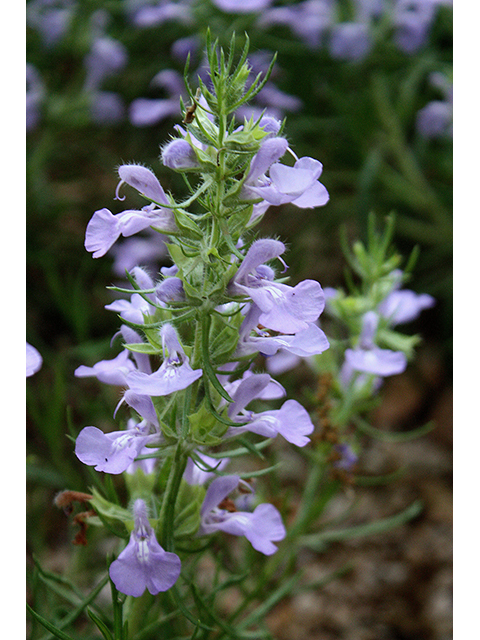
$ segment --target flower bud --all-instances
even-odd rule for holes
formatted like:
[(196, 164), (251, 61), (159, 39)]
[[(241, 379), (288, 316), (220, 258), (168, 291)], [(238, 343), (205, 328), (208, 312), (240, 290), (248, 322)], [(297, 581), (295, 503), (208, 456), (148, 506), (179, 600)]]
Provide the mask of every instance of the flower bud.
[(174, 139), (163, 148), (161, 154), (161, 158), (164, 166), (177, 171), (182, 171), (201, 168), (193, 148), (186, 140), (178, 139)]
[(127, 183), (138, 191), (148, 199), (159, 204), (168, 204), (165, 193), (158, 180), (151, 170), (143, 166), (134, 164), (121, 165), (118, 169), (118, 173), (121, 180), (117, 187), (116, 198), (121, 199), (118, 194), (119, 188), (123, 183)]

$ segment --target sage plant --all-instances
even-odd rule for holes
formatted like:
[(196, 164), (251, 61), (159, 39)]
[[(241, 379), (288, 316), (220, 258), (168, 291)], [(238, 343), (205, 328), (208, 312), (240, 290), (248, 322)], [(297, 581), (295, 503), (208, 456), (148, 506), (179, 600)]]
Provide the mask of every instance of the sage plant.
[[(183, 106), (183, 121), (161, 149), (162, 165), (182, 174), (190, 194), (181, 202), (166, 193), (152, 170), (138, 164), (120, 165), (116, 200), (123, 201), (129, 188), (145, 197), (145, 207), (113, 213), (105, 207), (95, 212), (86, 229), (85, 247), (96, 259), (104, 255), (121, 236), (129, 237), (150, 227), (159, 232), (159, 242), (165, 243), (173, 264), (154, 277), (138, 265), (129, 271), (130, 288), (115, 288), (127, 296), (107, 306), (118, 313), (122, 323), (118, 334), (124, 346), (116, 357), (76, 369), (76, 377), (91, 376), (122, 389), (114, 418), (124, 426), (107, 433), (94, 426), (85, 426), (76, 437), (75, 453), (80, 461), (105, 474), (124, 474), (129, 503), (120, 506), (94, 488), (87, 498), (92, 511), (85, 522), (112, 527), (127, 543), (108, 567), (114, 590), (134, 599), (171, 590), (179, 608), (186, 615), (180, 594), (181, 576), (192, 555), (217, 535), (243, 536), (259, 554), (273, 555), (287, 532), (277, 506), (257, 499), (252, 479), (264, 472), (228, 472), (230, 457), (259, 451), (277, 436), (301, 448), (307, 444), (315, 427), (307, 411), (297, 400), (284, 398), (286, 390), (267, 373), (255, 370), (254, 361), (259, 353), (274, 354), (281, 348), (294, 353), (320, 354), (330, 346), (317, 322), (326, 302), (320, 283), (310, 280), (287, 285), (284, 243), (279, 239), (255, 237), (254, 229), (270, 205), (290, 203), (300, 208), (323, 206), (328, 200), (328, 192), (319, 181), (323, 165), (311, 157), (298, 158), (282, 134), (282, 123), (266, 115), (237, 122), (233, 114), (261, 90), (269, 75), (249, 80), (248, 39), (238, 62), (234, 65), (234, 41), (227, 55), (209, 42), (210, 84), (201, 81), (195, 92), (187, 85), (191, 103)], [(265, 408), (265, 402), (283, 400), (279, 408)], [(129, 619), (131, 632), (139, 623)], [(132, 603), (126, 608), (134, 618)]]
[[(330, 308), (345, 320), (351, 307), (340, 292), (324, 291), (316, 280), (288, 283), (285, 245), (279, 238), (263, 238), (255, 229), (271, 205), (290, 204), (300, 209), (324, 206), (330, 197), (320, 181), (323, 166), (317, 159), (296, 156), (283, 132), (283, 123), (265, 114), (238, 122), (234, 115), (264, 87), (269, 74), (249, 79), (248, 38), (237, 63), (233, 37), (228, 53), (208, 40), (209, 82), (198, 78), (198, 87), (191, 88), (185, 74), (189, 103), (181, 103), (184, 118), (161, 148), (161, 163), (182, 176), (189, 192), (181, 201), (166, 192), (152, 170), (139, 164), (124, 164), (118, 167), (119, 183), (114, 197), (121, 203), (132, 189), (145, 198), (145, 207), (114, 212), (104, 207), (95, 212), (86, 229), (85, 246), (95, 259), (104, 256), (120, 237), (130, 237), (147, 229), (157, 231), (159, 246), (166, 247), (172, 263), (154, 276), (138, 264), (127, 271), (129, 286), (111, 288), (124, 296), (106, 307), (119, 315), (121, 325), (114, 339), (123, 346), (113, 358), (77, 368), (74, 375), (117, 387), (120, 395), (113, 416), (119, 427), (107, 432), (93, 425), (82, 427), (75, 440), (75, 455), (97, 475), (89, 494), (66, 490), (56, 497), (57, 506), (70, 508), (76, 500), (89, 508), (74, 518), (80, 529), (74, 542), (87, 545), (90, 527), (103, 527), (119, 540), (107, 564), (113, 599), (113, 621), (109, 627), (104, 615), (89, 609), (90, 617), (107, 640), (150, 638), (167, 623), (172, 624), (170, 637), (181, 637), (250, 638), (271, 637), (259, 625), (265, 612), (289, 592), (299, 575), (294, 570), (299, 535), (306, 546), (319, 544), (311, 528), (337, 487), (328, 483), (321, 496), (318, 491), (329, 459), (337, 471), (351, 471), (358, 457), (347, 441), (338, 438), (332, 451), (316, 440), (308, 456), (313, 467), (290, 532), (279, 501), (263, 500), (262, 481), (271, 468), (242, 469), (242, 456), (259, 456), (277, 438), (302, 450), (312, 439), (314, 421), (300, 401), (286, 397), (286, 389), (259, 365), (259, 354), (268, 360), (285, 354), (294, 358), (315, 358), (320, 370), (328, 371), (329, 342), (319, 323), (328, 296)], [(359, 409), (356, 401), (363, 371), (362, 396), (374, 393), (377, 377), (401, 372), (407, 364), (403, 350), (388, 353), (377, 346), (380, 317), (405, 321), (398, 317), (398, 264), (373, 250), (373, 263), (383, 265), (368, 285), (383, 294), (358, 307), (349, 328), (352, 343), (338, 350), (346, 362), (335, 370), (337, 397), (332, 415), (341, 428)], [(251, 569), (225, 577), (221, 571), (231, 563), (217, 539), (245, 538), (252, 566), (261, 557), (272, 559), (242, 593), (244, 598), (226, 620), (218, 610), (215, 599), (224, 589), (248, 579)], [(261, 607), (241, 620), (240, 616), (253, 601), (261, 597), (282, 568), (289, 572)], [(215, 565), (201, 564), (208, 549)], [(421, 309), (413, 300), (412, 314)]]

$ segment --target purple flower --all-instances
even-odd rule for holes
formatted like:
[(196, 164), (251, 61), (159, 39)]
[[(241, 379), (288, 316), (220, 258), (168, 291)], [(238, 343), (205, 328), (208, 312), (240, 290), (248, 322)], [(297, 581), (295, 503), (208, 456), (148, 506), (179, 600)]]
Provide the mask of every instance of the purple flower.
[(318, 282), (311, 280), (304, 280), (294, 287), (273, 281), (274, 271), (263, 263), (278, 257), (286, 250), (282, 242), (271, 239), (262, 239), (256, 241), (252, 244), (229, 287), (232, 294), (249, 296), (261, 311), (258, 320), (261, 324), (273, 330), (288, 334), (293, 334), (308, 328), (319, 317), (324, 307), (324, 297), (321, 287)]
[(122, 98), (116, 93), (108, 91), (100, 91), (96, 90), (91, 92), (90, 114), (93, 121), (99, 125), (110, 125), (115, 124), (123, 120), (125, 113), (125, 107)]
[(339, 457), (333, 463), (334, 467), (348, 471), (351, 471), (357, 462), (359, 457), (355, 454), (350, 445), (343, 443), (334, 446), (334, 451)]
[(395, 29), (395, 39), (396, 43), (405, 53), (410, 54), (414, 53), (426, 43), (436, 12), (438, 4), (451, 4), (451, 0), (397, 0), (395, 7), (393, 20)]
[(331, 56), (336, 59), (351, 61), (358, 61), (364, 59), (370, 51), (372, 46), (372, 42), (368, 24), (361, 22), (346, 22), (335, 25), (332, 29), (330, 37), (329, 48)]
[(163, 396), (184, 389), (201, 377), (203, 373), (201, 369), (193, 370), (189, 364), (189, 360), (178, 340), (177, 333), (171, 324), (163, 324), (161, 334), (163, 350), (168, 352), (168, 356), (157, 371), (150, 375), (139, 371), (133, 371), (127, 375), (127, 384), (131, 390), (142, 395), (154, 396)]
[(181, 569), (181, 561), (176, 554), (164, 551), (156, 539), (155, 533), (149, 522), (146, 505), (143, 500), (137, 499), (133, 505), (134, 527), (128, 544), (115, 561), (110, 565), (109, 574), (118, 591), (131, 596), (140, 597), (147, 588), (153, 596), (172, 587), (179, 577)]
[[(308, 357), (312, 355), (319, 354), (329, 348), (329, 342), (323, 331), (313, 321), (304, 329), (290, 335), (283, 334), (273, 335), (266, 331), (257, 327), (262, 313), (261, 309), (255, 305), (251, 305), (240, 328), (236, 355), (248, 355), (259, 352), (266, 356), (273, 356), (281, 350), (296, 357)], [(255, 334), (251, 335), (253, 330)]]
[(225, 498), (238, 487), (240, 480), (238, 475), (220, 477), (214, 480), (208, 488), (201, 510), (201, 523), (199, 535), (207, 535), (220, 530), (236, 536), (245, 536), (256, 550), (266, 555), (272, 555), (278, 549), (272, 542), (277, 542), (285, 538), (286, 532), (279, 512), (273, 505), (265, 503), (258, 505), (253, 512), (235, 511), (227, 510), (221, 506)]
[(133, 19), (136, 26), (145, 28), (160, 25), (168, 21), (177, 21), (183, 24), (190, 24), (192, 19), (190, 5), (192, 0), (181, 0), (178, 2), (173, 2), (170, 0), (160, 0), (155, 4), (141, 7), (135, 14)]
[(39, 371), (43, 364), (43, 360), (41, 355), (36, 348), (27, 342), (26, 345), (26, 377), (29, 377)]
[(376, 335), (379, 319), (379, 315), (374, 311), (370, 311), (364, 314), (362, 322), (362, 329), (359, 340), (358, 346), (354, 349), (347, 349), (345, 352), (345, 361), (341, 374), (341, 378), (344, 384), (348, 384), (352, 378), (354, 372), (359, 372), (371, 374), (382, 377), (399, 374), (406, 370), (407, 364), (407, 359), (404, 353), (400, 351), (394, 351), (377, 347), (374, 341)]
[(180, 139), (174, 139), (165, 145), (161, 152), (161, 158), (164, 166), (177, 171), (198, 170), (200, 167), (197, 157), (191, 145), (186, 140)]
[(253, 374), (242, 381), (232, 396), (233, 402), (229, 407), (228, 412), (229, 418), (240, 423), (247, 423), (242, 426), (230, 428), (227, 432), (227, 436), (234, 436), (245, 431), (253, 432), (268, 438), (273, 438), (280, 434), (289, 442), (301, 447), (305, 446), (310, 440), (307, 436), (313, 432), (314, 426), (306, 410), (295, 400), (287, 400), (280, 409), (255, 413), (245, 409), (251, 401), (259, 398), (271, 379), (268, 374)]
[(181, 302), (185, 300), (185, 293), (182, 280), (180, 278), (172, 276), (173, 277), (167, 277), (156, 287), (155, 292), (157, 299), (161, 302), (167, 304), (170, 302)]
[(275, 7), (264, 12), (259, 22), (259, 26), (267, 27), (271, 25), (284, 25), (288, 27), (312, 49), (317, 49), (321, 46), (324, 36), (331, 25), (333, 20), (333, 12), (336, 6), (329, 0), (306, 0), (294, 6)]
[(142, 417), (142, 421), (128, 420), (128, 430), (116, 431), (105, 434), (99, 429), (93, 426), (85, 427), (79, 434), (76, 440), (75, 453), (81, 462), (90, 466), (94, 466), (96, 471), (101, 471), (112, 474), (118, 474), (127, 470), (147, 444), (153, 441), (157, 442), (161, 439), (158, 420), (152, 400), (147, 396), (141, 396), (127, 390), (120, 403), (126, 402), (130, 406)]
[(288, 166), (277, 162), (288, 149), (288, 142), (283, 138), (274, 138), (270, 137), (265, 139), (258, 152), (252, 160), (242, 193), (244, 198), (252, 200), (261, 198), (271, 204), (276, 205), (291, 203), (302, 208), (309, 208), (325, 205), (329, 198), (327, 190), (318, 180), (322, 170), (322, 164), (313, 158), (306, 157), (297, 159), (293, 167)]
[(115, 274), (123, 277), (126, 271), (130, 271), (135, 265), (142, 264), (157, 268), (158, 261), (166, 256), (165, 238), (162, 235), (150, 228), (147, 228), (148, 235), (142, 237), (138, 236), (129, 238), (113, 247), (111, 252), (114, 257), (114, 261), (112, 269)]
[(167, 93), (168, 97), (159, 99), (149, 98), (140, 98), (133, 101), (130, 106), (130, 120), (134, 126), (150, 126), (164, 120), (165, 118), (178, 116), (180, 112), (180, 96), (184, 96), (185, 89), (182, 76), (175, 71), (167, 69), (160, 72), (154, 77), (150, 83), (152, 87), (159, 87)]
[[(147, 294), (141, 295), (135, 292), (130, 296), (130, 300), (122, 299), (117, 300), (105, 306), (106, 309), (118, 312), (122, 318), (130, 322), (143, 325), (145, 317), (155, 313), (155, 307), (153, 306), (156, 302), (156, 298), (154, 294)], [(137, 266), (135, 266), (130, 273), (135, 279), (138, 285), (139, 289), (144, 290), (154, 289), (154, 282), (145, 270)], [(152, 300), (152, 304), (148, 303), (148, 299)]]
[(127, 64), (128, 58), (128, 51), (122, 43), (107, 36), (101, 36), (95, 39), (88, 54), (86, 56), (84, 62), (86, 69), (85, 90), (91, 90), (98, 89), (105, 79), (122, 69)]
[(122, 386), (126, 386), (126, 377), (129, 372), (135, 369), (135, 364), (129, 359), (130, 353), (126, 348), (114, 358), (110, 360), (103, 360), (97, 363), (92, 367), (82, 365), (77, 368), (73, 374), (77, 377), (95, 377), (100, 381), (107, 384)]
[(424, 107), (418, 111), (416, 118), (416, 128), (423, 137), (432, 139), (446, 137), (452, 137), (453, 133), (453, 107), (451, 103), (447, 101), (435, 100), (430, 102)]
[(119, 189), (125, 183), (137, 190), (143, 196), (148, 200), (153, 202), (158, 205), (169, 204), (165, 193), (159, 181), (152, 171), (142, 165), (132, 164), (127, 164), (119, 166), (118, 171), (120, 181), (116, 190), (116, 197), (120, 200), (125, 199), (119, 197)]
[(27, 24), (38, 31), (45, 46), (50, 47), (57, 45), (62, 39), (68, 31), (71, 21), (76, 11), (76, 4), (71, 0), (60, 0), (57, 2), (53, 2), (46, 0), (34, 0), (26, 4), (26, 12)]
[(428, 294), (418, 294), (410, 290), (393, 290), (382, 302), (378, 307), (378, 311), (383, 317), (387, 318), (390, 324), (394, 325), (409, 322), (417, 318), (422, 310), (432, 307), (435, 303), (435, 299)]
[(104, 208), (95, 212), (88, 224), (86, 229), (85, 246), (87, 251), (92, 252), (93, 258), (103, 257), (120, 236), (126, 237), (131, 236), (149, 227), (157, 228), (164, 233), (176, 233), (177, 229), (173, 213), (166, 209), (158, 209), (152, 204), (144, 207), (140, 210), (127, 210), (115, 215), (109, 210)]
[(40, 119), (40, 114), (41, 106), (45, 96), (45, 87), (40, 75), (35, 66), (31, 64), (26, 64), (26, 81), (27, 85), (26, 90), (26, 130), (31, 131), (35, 129)]
[(150, 434), (150, 425), (140, 423), (127, 430), (116, 431), (105, 434), (98, 428), (91, 426), (83, 428), (76, 439), (75, 453), (79, 460), (88, 466), (94, 466), (95, 470), (111, 474), (118, 474), (123, 472), (130, 466), (146, 443), (160, 437), (156, 434)]
[(273, 0), (213, 0), (213, 2), (218, 8), (227, 13), (249, 13), (262, 11), (269, 7)]

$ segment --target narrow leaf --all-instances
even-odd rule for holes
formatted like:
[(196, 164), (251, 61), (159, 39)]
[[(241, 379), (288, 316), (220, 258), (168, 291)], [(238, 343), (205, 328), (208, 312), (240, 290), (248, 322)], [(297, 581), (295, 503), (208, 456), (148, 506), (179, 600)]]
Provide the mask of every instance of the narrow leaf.
[(27, 611), (46, 629), (53, 635), (61, 640), (75, 640), (74, 638), (56, 627), (46, 619), (42, 616), (36, 612), (26, 603)]

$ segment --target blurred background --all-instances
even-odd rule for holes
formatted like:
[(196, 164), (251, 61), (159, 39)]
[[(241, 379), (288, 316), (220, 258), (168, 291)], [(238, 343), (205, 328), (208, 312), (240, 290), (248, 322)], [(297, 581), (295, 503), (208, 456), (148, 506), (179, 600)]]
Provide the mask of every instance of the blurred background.
[[(364, 237), (368, 213), (396, 215), (396, 247), (407, 257), (416, 245), (421, 251), (409, 288), (434, 295), (438, 303), (407, 328), (424, 336), (417, 357), (405, 374), (389, 379), (373, 423), (386, 430), (403, 431), (434, 419), (437, 427), (420, 440), (401, 445), (367, 442), (361, 463), (366, 469), (406, 467), (402, 480), (383, 488), (358, 487), (368, 518), (387, 514), (407, 496), (423, 498), (425, 513), (400, 532), (334, 546), (324, 554), (302, 559), (313, 566), (334, 569), (346, 556), (354, 561), (353, 573), (308, 596), (291, 600), (271, 615), (270, 626), (279, 639), (447, 640), (451, 634), (452, 264), (452, 4), (447, 0), (178, 0), (32, 0), (27, 3), (27, 96), (26, 119), (27, 173), (27, 340), (42, 354), (43, 368), (27, 380), (27, 519), (28, 567), (31, 578), (35, 560), (57, 573), (88, 571), (89, 553), (71, 545), (72, 534), (65, 515), (52, 504), (55, 493), (66, 488), (87, 491), (89, 472), (75, 458), (71, 439), (86, 425), (110, 428), (118, 390), (93, 380), (74, 378), (75, 367), (113, 357), (110, 342), (119, 325), (116, 315), (103, 308), (115, 298), (105, 287), (123, 280), (130, 250), (140, 256), (141, 263), (157, 268), (170, 262), (146, 234), (135, 248), (124, 239), (101, 260), (95, 260), (83, 247), (86, 225), (96, 209), (124, 210), (114, 199), (118, 165), (131, 161), (151, 167), (165, 188), (180, 197), (186, 187), (180, 177), (161, 167), (158, 151), (181, 121), (180, 96), (187, 100), (182, 76), (188, 55), (190, 84), (195, 89), (197, 75), (205, 79), (204, 45), (207, 27), (226, 49), (234, 31), (240, 49), (248, 32), (253, 76), (266, 70), (275, 51), (279, 55), (272, 76), (251, 110), (287, 119), (286, 134), (296, 155), (318, 158), (325, 165), (321, 180), (330, 192), (330, 203), (318, 210), (271, 206), (260, 225), (261, 236), (276, 235), (289, 245), (288, 261), (292, 282), (312, 277), (328, 288), (343, 285), (345, 264), (338, 232), (343, 225), (349, 238)], [(317, 384), (305, 366), (288, 375), (292, 390)], [(129, 193), (128, 207), (143, 206)]]

